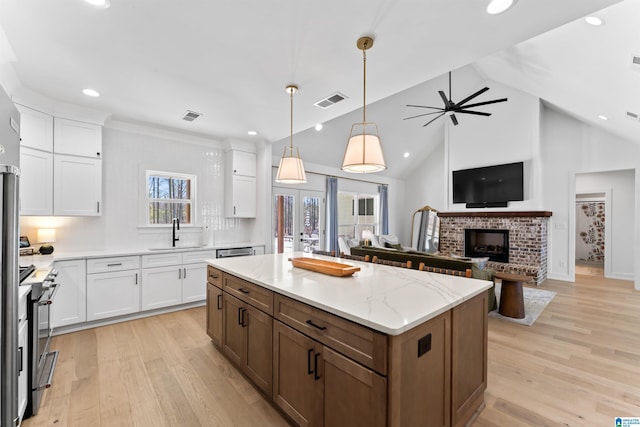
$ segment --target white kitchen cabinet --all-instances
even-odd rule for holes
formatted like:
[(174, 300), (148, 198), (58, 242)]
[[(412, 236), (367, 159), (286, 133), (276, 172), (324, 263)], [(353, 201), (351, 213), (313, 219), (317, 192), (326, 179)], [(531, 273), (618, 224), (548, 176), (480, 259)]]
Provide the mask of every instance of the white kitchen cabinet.
[(54, 154), (54, 214), (60, 216), (100, 216), (102, 212), (102, 160), (98, 159), (58, 154)]
[(148, 310), (180, 304), (182, 300), (182, 281), (183, 269), (181, 265), (177, 266), (172, 266), (145, 268), (142, 271), (142, 283), (141, 310)]
[(253, 255), (264, 255), (265, 253), (265, 247), (263, 246), (254, 246), (253, 249)]
[(57, 281), (59, 288), (56, 293), (55, 304), (52, 305), (51, 312), (51, 323), (54, 328), (85, 322), (87, 319), (87, 288), (86, 261), (82, 259), (80, 260), (59, 261), (55, 262), (54, 267), (58, 272)]
[(102, 319), (133, 313), (140, 311), (141, 280), (140, 273), (140, 256), (125, 256), (121, 257), (98, 258), (87, 260), (87, 321)]
[(20, 152), (20, 167), (21, 171), (20, 184), (20, 215), (28, 215), (49, 216), (53, 214), (53, 181), (51, 178), (53, 175), (53, 153), (39, 150), (27, 147), (21, 147)]
[(237, 150), (228, 150), (225, 154), (225, 217), (250, 218), (255, 218), (257, 211), (256, 157), (255, 153)]
[(53, 116), (41, 112), (19, 104), (15, 104), (20, 113), (20, 135), (21, 147), (28, 147), (42, 151), (53, 152)]
[(98, 125), (89, 123), (55, 117), (54, 120), (54, 152), (58, 154), (65, 154), (93, 158), (101, 158), (102, 154), (102, 127)]
[(28, 293), (19, 296), (18, 325), (18, 358), (17, 362), (18, 366), (18, 415), (21, 421), (24, 415), (27, 405), (30, 390), (28, 374), (29, 368), (29, 321), (27, 318), (27, 305), (29, 301)]
[(201, 263), (197, 264), (188, 264), (183, 266), (182, 289), (182, 302), (187, 303), (191, 302), (202, 301), (206, 299), (206, 293), (207, 287), (206, 283), (207, 267), (207, 263)]

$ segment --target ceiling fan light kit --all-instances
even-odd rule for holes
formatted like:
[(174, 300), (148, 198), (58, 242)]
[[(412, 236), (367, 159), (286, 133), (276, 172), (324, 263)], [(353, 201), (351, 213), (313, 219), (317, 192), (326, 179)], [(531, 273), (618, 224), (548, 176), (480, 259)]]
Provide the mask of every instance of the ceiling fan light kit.
[(469, 110), (467, 109), (496, 103), (505, 102), (509, 99), (505, 98), (497, 99), (470, 104), (468, 102), (490, 89), (488, 87), (484, 87), (461, 101), (456, 103), (452, 101), (451, 92), (451, 70), (449, 73), (449, 96), (448, 99), (444, 91), (437, 91), (444, 103), (444, 108), (420, 105), (407, 104), (408, 107), (429, 109), (433, 111), (404, 118), (405, 120), (433, 115), (438, 115), (423, 125), (423, 128), (444, 115), (446, 115), (450, 117), (454, 125), (459, 125), (456, 115), (456, 113), (486, 116), (491, 116), (491, 113)]
[(363, 53), (363, 118), (362, 123), (356, 123), (352, 125), (350, 134), (345, 151), (342, 164), (342, 170), (355, 173), (367, 173), (378, 172), (386, 169), (386, 164), (383, 153), (377, 125), (366, 121), (366, 50), (370, 49), (373, 45), (373, 38), (369, 37), (362, 37), (357, 40), (357, 46)]
[(295, 85), (289, 85), (285, 88), (290, 97), (290, 143), (289, 147), (285, 146), (284, 149), (283, 155), (280, 161), (276, 178), (276, 182), (288, 184), (299, 184), (307, 182), (303, 163), (299, 153), (298, 147), (293, 147), (293, 95), (299, 88)]

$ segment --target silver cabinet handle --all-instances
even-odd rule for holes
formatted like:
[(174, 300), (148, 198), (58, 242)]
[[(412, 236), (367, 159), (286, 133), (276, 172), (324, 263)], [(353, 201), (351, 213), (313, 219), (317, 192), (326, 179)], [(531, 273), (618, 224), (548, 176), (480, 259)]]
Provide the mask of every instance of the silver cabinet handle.
[(108, 262), (107, 267), (122, 266), (122, 262), (118, 263), (109, 263)]
[(185, 278), (186, 280), (187, 276), (187, 270), (185, 267), (183, 270), (183, 278)]
[(97, 201), (97, 213), (100, 213), (100, 203), (101, 202)]
[(48, 376), (47, 381), (45, 384), (41, 384), (36, 387), (37, 390), (40, 390), (51, 387), (53, 375), (54, 373), (58, 358), (59, 351), (57, 350), (52, 352), (47, 353), (45, 357), (48, 358), (52, 356), (53, 357), (53, 361), (51, 367), (51, 369)]
[(179, 277), (177, 278), (182, 279), (182, 270), (183, 269), (179, 268)]
[(138, 273), (135, 273), (135, 285), (138, 285)]

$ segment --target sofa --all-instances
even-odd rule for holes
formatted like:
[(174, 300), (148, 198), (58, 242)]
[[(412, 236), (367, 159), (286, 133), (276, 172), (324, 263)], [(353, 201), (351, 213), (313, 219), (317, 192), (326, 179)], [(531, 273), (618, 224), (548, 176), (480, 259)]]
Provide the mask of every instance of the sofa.
[[(493, 270), (487, 268), (483, 269), (469, 259), (461, 258), (454, 258), (410, 250), (406, 250), (390, 248), (389, 249), (369, 246), (359, 246), (350, 248), (351, 255), (364, 256), (369, 255), (371, 260), (375, 256), (379, 259), (402, 262), (411, 261), (411, 268), (418, 269), (421, 262), (428, 266), (433, 267), (461, 271), (471, 269), (473, 278), (494, 282)], [(497, 306), (494, 286), (489, 291), (489, 311), (495, 310)]]

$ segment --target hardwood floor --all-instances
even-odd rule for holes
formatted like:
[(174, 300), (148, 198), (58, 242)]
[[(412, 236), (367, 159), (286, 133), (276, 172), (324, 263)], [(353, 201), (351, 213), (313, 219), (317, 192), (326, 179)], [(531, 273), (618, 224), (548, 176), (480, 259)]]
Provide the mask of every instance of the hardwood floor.
[[(198, 308), (54, 337), (53, 347), (61, 351), (52, 386), (46, 393), (38, 415), (24, 421), (24, 427), (49, 426), (288, 426), (283, 418), (213, 346), (205, 331), (205, 308)], [(640, 416), (640, 291), (634, 291), (631, 282), (604, 279), (590, 276), (578, 276), (575, 284), (548, 280), (538, 287), (558, 293), (531, 328), (489, 317), (488, 389), (485, 393), (486, 406), (473, 426), (610, 426), (615, 416)]]

